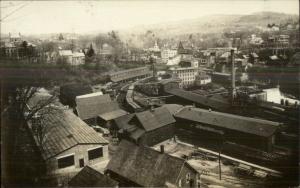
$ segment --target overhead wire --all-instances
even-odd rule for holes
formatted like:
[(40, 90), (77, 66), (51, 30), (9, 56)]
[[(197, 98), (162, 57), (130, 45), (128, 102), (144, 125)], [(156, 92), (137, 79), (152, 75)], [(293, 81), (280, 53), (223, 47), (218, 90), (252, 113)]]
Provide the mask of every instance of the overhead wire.
[(1, 17), (0, 22), (2, 22), (7, 18), (18, 11), (31, 3), (31, 1), (22, 5), (16, 9), (12, 11), (6, 15), (2, 18)]

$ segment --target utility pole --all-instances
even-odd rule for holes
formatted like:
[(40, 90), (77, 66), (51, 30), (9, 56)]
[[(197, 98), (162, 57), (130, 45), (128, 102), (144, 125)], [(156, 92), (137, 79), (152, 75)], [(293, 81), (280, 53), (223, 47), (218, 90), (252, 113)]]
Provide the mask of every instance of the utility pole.
[(220, 137), (221, 139), (219, 145), (219, 157), (218, 155), (219, 161), (219, 180), (222, 180), (221, 173), (222, 173), (221, 166), (221, 152), (224, 140), (223, 139), (223, 133), (224, 135), (223, 131), (221, 134), (220, 132)]
[(232, 80), (231, 89), (231, 97), (232, 103), (233, 103), (236, 96), (235, 80), (235, 70), (234, 55), (234, 49), (231, 49), (231, 63), (232, 67), (231, 82)]

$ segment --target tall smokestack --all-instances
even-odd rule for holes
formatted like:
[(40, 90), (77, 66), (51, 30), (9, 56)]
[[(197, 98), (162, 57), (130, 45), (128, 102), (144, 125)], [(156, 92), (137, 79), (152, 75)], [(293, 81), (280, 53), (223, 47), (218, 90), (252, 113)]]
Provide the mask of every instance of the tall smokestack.
[(232, 101), (233, 101), (236, 95), (235, 80), (235, 72), (234, 57), (234, 49), (231, 49), (231, 57), (232, 71), (231, 78), (232, 84), (232, 88), (230, 89), (232, 89), (231, 93), (232, 97)]
[(160, 151), (163, 155), (164, 151), (164, 145), (160, 145)]

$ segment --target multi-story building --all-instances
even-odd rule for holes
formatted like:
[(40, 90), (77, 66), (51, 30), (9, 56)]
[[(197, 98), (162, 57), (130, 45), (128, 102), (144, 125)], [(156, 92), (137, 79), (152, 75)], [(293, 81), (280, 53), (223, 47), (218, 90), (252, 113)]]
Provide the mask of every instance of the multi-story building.
[(197, 86), (201, 86), (205, 85), (209, 83), (211, 83), (211, 76), (208, 75), (204, 72), (199, 72), (197, 76), (196, 74), (195, 81), (195, 85)]
[(60, 50), (58, 53), (58, 58), (62, 59), (63, 60), (67, 63), (71, 65), (78, 66), (76, 65), (81, 65), (85, 63), (85, 55), (81, 52), (73, 52), (70, 50)]
[(170, 74), (181, 79), (181, 82), (179, 83), (179, 87), (188, 87), (194, 85), (196, 77), (196, 76), (198, 73), (198, 67), (171, 67), (169, 70)]
[(167, 66), (171, 66), (178, 65), (179, 61), (180, 63), (181, 57), (180, 55), (175, 55), (177, 56), (172, 57), (167, 60)]
[(72, 65), (81, 65), (85, 63), (85, 56), (83, 52), (74, 52), (72, 58)]
[(288, 45), (289, 43), (290, 36), (288, 35), (279, 35), (277, 40), (279, 43), (280, 44), (284, 45)]
[(257, 36), (254, 34), (252, 34), (250, 38), (249, 36), (249, 44), (256, 45), (262, 45), (264, 41), (263, 40), (262, 38)]
[(172, 58), (177, 55), (177, 50), (171, 49), (163, 49), (161, 52), (161, 58), (163, 63), (167, 63), (170, 58)]

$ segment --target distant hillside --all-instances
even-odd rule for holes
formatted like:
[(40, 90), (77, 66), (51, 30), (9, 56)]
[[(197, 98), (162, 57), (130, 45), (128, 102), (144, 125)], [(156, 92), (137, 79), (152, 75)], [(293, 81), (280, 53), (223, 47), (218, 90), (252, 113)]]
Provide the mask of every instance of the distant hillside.
[(200, 18), (194, 19), (177, 21), (173, 22), (163, 23), (152, 25), (143, 25), (137, 26), (125, 32), (139, 34), (144, 33), (150, 30), (158, 36), (162, 37), (169, 36), (173, 36), (185, 34), (196, 33), (217, 33), (221, 32), (225, 29), (232, 28), (232, 29), (239, 28), (255, 27), (259, 26), (261, 27), (265, 27), (269, 24), (279, 24), (289, 22), (299, 22), (299, 15), (291, 15), (282, 13), (268, 12), (260, 12), (249, 15), (217, 15), (205, 16)]

